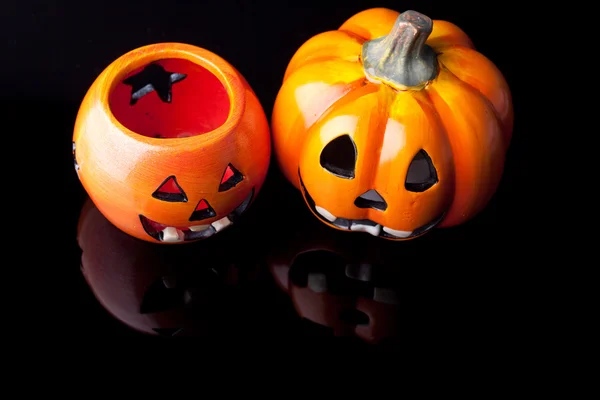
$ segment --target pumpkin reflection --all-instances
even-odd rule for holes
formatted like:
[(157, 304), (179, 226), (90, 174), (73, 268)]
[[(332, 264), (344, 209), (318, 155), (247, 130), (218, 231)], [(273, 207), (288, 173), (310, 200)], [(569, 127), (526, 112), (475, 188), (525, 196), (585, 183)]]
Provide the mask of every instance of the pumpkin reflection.
[(278, 286), (289, 296), (298, 315), (308, 324), (317, 325), (316, 329), (328, 335), (357, 337), (370, 343), (396, 342), (399, 328), (400, 290), (399, 246), (389, 246), (397, 243), (377, 240), (331, 230), (301, 212), (294, 224), (298, 229), (296, 234), (286, 237), (274, 246), (268, 257), (269, 270)]
[[(235, 328), (234, 324), (245, 324), (248, 311), (244, 305), (250, 306), (248, 291), (258, 275), (255, 262), (251, 262), (247, 249), (240, 248), (242, 241), (236, 239), (239, 233), (235, 228), (219, 237), (185, 246), (162, 246), (137, 239), (124, 233), (113, 225), (101, 214), (92, 201), (87, 199), (80, 216), (77, 233), (78, 244), (82, 250), (82, 272), (88, 285), (99, 302), (113, 317), (134, 330), (150, 335), (173, 336), (212, 335), (230, 331)], [(236, 258), (242, 254), (246, 259)], [(236, 251), (232, 251), (235, 242)]]

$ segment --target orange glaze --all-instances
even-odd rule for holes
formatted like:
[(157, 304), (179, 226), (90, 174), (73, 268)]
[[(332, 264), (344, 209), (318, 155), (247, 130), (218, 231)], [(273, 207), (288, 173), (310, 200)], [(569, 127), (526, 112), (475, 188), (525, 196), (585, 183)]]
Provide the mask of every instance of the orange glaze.
[[(402, 87), (366, 76), (361, 57), (364, 42), (390, 34), (400, 13), (389, 9), (377, 8), (361, 12), (350, 18), (337, 30), (318, 34), (302, 45), (289, 62), (272, 114), (272, 128), (274, 148), (278, 163), (285, 176), (296, 188), (301, 189), (300, 176), (305, 190), (315, 204), (335, 216), (353, 220), (367, 219), (393, 230), (411, 232), (443, 215), (440, 226), (451, 226), (463, 223), (482, 210), (495, 192), (503, 171), (505, 155), (511, 138), (513, 123), (513, 111), (510, 91), (502, 74), (486, 57), (474, 50), (472, 42), (462, 30), (450, 22), (434, 20), (432, 31), (425, 43), (437, 53), (438, 73), (421, 87)], [(334, 139), (349, 134), (356, 149), (354, 177), (350, 179), (339, 178), (321, 165), (320, 158), (325, 147)], [(430, 188), (421, 192), (406, 191), (405, 182), (411, 160), (422, 149), (429, 155), (437, 174), (437, 182)], [(355, 205), (355, 199), (370, 190), (376, 190), (387, 203), (387, 209), (361, 208)], [(326, 220), (331, 227), (339, 228)]]
[[(261, 105), (250, 86), (234, 67), (214, 53), (191, 45), (176, 43), (161, 43), (138, 48), (118, 58), (101, 73), (90, 88), (81, 104), (73, 133), (73, 156), (80, 181), (94, 203), (109, 221), (128, 234), (152, 242), (184, 242), (191, 239), (183, 236), (193, 226), (211, 226), (222, 220), (205, 237), (217, 232), (230, 224), (223, 218), (231, 215), (246, 200), (253, 200), (263, 184), (268, 168), (271, 148), (268, 122)], [(145, 79), (161, 88), (166, 79), (172, 80), (170, 90), (144, 90)], [(158, 75), (154, 79), (147, 68), (150, 64)], [(171, 227), (165, 239), (160, 229)]]

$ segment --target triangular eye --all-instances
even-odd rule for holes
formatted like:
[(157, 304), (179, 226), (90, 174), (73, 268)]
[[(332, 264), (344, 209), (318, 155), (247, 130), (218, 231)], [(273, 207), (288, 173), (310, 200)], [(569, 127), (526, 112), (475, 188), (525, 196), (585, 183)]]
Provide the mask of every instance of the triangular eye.
[(342, 178), (353, 179), (355, 175), (355, 168), (357, 156), (357, 152), (356, 147), (351, 137), (347, 134), (338, 137), (334, 139), (325, 146), (320, 156), (320, 165), (325, 169), (331, 173)]
[(195, 209), (189, 219), (189, 221), (197, 221), (202, 220), (216, 216), (216, 212), (214, 210), (210, 205), (205, 199), (201, 199), (198, 203)]
[(409, 167), (406, 178), (405, 185), (406, 190), (413, 192), (422, 192), (430, 188), (438, 182), (437, 173), (430, 157), (424, 150), (420, 150), (413, 159)]
[(232, 188), (242, 181), (244, 177), (232, 164), (228, 164), (227, 168), (226, 168), (221, 180), (218, 191), (221, 192), (226, 191)]
[(175, 176), (169, 176), (156, 190), (151, 196), (155, 198), (163, 201), (172, 202), (187, 202), (187, 197), (184, 191), (179, 185), (176, 180)]

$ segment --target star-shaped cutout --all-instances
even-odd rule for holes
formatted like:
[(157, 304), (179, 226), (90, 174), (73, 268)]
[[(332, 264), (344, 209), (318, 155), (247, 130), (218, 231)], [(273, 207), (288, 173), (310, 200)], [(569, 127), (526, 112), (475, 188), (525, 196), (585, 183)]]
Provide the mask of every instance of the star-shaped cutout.
[(129, 77), (122, 82), (132, 87), (131, 94), (130, 105), (134, 105), (140, 98), (155, 90), (159, 97), (163, 102), (170, 103), (172, 99), (172, 85), (186, 78), (186, 74), (177, 73), (166, 71), (160, 64), (148, 64), (142, 71), (135, 75)]

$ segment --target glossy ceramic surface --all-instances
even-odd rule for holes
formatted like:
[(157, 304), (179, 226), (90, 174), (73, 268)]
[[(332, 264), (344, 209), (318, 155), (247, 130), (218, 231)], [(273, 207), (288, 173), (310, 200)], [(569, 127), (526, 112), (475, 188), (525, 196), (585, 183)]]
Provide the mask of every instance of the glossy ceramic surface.
[[(403, 22), (399, 12), (378, 8), (364, 11), (350, 18), (337, 30), (322, 33), (310, 39), (299, 48), (289, 63), (272, 113), (272, 130), (275, 153), (280, 167), (287, 179), (302, 192), (309, 207), (321, 221), (337, 229), (366, 232), (385, 239), (402, 240), (418, 237), (436, 226), (447, 227), (463, 223), (481, 211), (493, 196), (501, 178), (513, 127), (513, 111), (510, 91), (502, 74), (491, 61), (475, 50), (470, 39), (460, 28), (449, 22), (434, 20), (432, 29), (427, 31), (428, 18), (412, 11)], [(420, 57), (426, 49), (433, 50), (433, 78), (413, 86), (403, 86), (393, 80), (393, 74), (383, 75), (398, 65), (386, 65)], [(381, 42), (387, 37), (388, 48), (373, 52), (379, 59), (369, 59), (370, 74), (365, 69), (366, 46)], [(424, 21), (422, 26), (413, 25), (414, 18)], [(406, 71), (419, 65), (403, 65)]]
[(82, 184), (100, 211), (115, 225), (128, 234), (147, 241), (163, 243), (181, 243), (207, 238), (233, 224), (245, 211), (258, 193), (265, 179), (270, 159), (270, 139), (268, 122), (259, 101), (250, 86), (234, 67), (214, 53), (194, 46), (178, 43), (161, 43), (140, 48), (123, 55), (104, 70), (89, 89), (80, 107), (73, 134), (73, 156), (77, 173)]

